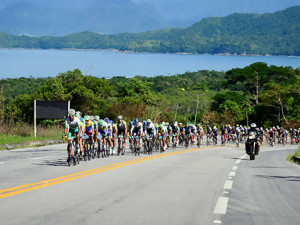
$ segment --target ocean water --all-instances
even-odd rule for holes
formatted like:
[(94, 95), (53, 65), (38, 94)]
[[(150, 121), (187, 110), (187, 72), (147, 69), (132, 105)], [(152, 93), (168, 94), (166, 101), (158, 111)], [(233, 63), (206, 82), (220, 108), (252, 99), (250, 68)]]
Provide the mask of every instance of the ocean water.
[(111, 51), (75, 50), (42, 50), (20, 49), (0, 49), (0, 78), (37, 77), (43, 77), (54, 76), (69, 70), (80, 69), (84, 75), (93, 75), (91, 76), (110, 78), (114, 76), (120, 76), (133, 77), (137, 75), (147, 76), (168, 75), (182, 74), (188, 71), (208, 70), (225, 71), (234, 68), (242, 68), (256, 62), (264, 62), (269, 65), (284, 66), (290, 66), (294, 68), (300, 67), (300, 57), (274, 56), (245, 56), (223, 55), (207, 55), (185, 54), (163, 54), (141, 53), (127, 53)]

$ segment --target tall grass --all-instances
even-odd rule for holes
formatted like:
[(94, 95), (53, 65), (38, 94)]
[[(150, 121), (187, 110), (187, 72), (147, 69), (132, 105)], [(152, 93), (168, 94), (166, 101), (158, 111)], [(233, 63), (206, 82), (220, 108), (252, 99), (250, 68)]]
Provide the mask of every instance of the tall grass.
[(34, 134), (34, 129), (32, 125), (25, 123), (20, 124), (20, 123), (16, 124), (3, 122), (0, 122), (0, 144), (22, 143), (36, 140), (55, 139), (60, 139), (62, 136), (63, 131), (63, 127), (58, 125), (48, 126), (43, 126), (41, 125), (37, 126), (37, 136), (35, 139)]

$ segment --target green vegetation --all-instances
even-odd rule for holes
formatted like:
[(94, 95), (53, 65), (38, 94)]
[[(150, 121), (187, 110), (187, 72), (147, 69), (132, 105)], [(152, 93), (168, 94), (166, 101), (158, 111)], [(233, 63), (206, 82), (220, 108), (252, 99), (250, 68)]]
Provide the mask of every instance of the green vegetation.
[(166, 29), (135, 34), (125, 33), (113, 35), (99, 34), (88, 32), (77, 33), (61, 37), (42, 37), (14, 36), (0, 32), (0, 47), (9, 48), (37, 48), (48, 49), (52, 48), (59, 49), (65, 48), (86, 49), (117, 49), (123, 51), (148, 52), (153, 52), (174, 53), (181, 52), (206, 54), (223, 54), (227, 53), (234, 54), (287, 55), (300, 55), (300, 6), (296, 6), (288, 9), (271, 14), (233, 14), (223, 18), (217, 17), (203, 19), (199, 22), (185, 29)]
[(300, 164), (299, 160), (296, 160), (296, 157), (300, 158), (300, 149), (299, 147), (298, 151), (295, 152), (294, 155), (290, 154), (287, 156), (287, 160), (293, 163), (300, 165)]
[[(103, 79), (90, 76), (84, 76), (79, 69), (60, 74), (56, 77), (39, 80), (32, 79), (36, 86), (35, 91), (26, 88), (23, 82), (17, 79), (9, 79), (1, 81), (3, 92), (0, 92), (0, 118), (7, 123), (33, 123), (33, 99), (54, 101), (65, 100), (71, 100), (71, 107), (85, 114), (98, 115), (102, 118), (107, 116), (115, 120), (119, 114), (123, 115), (127, 121), (138, 117), (142, 119), (150, 118), (155, 121), (194, 121), (195, 117), (197, 121), (203, 124), (210, 123), (222, 124), (226, 123), (235, 124), (249, 124), (254, 121), (260, 126), (281, 125), (287, 127), (300, 126), (300, 69), (295, 69), (288, 67), (269, 66), (264, 63), (256, 63), (241, 69), (233, 69), (226, 72), (209, 71), (187, 72), (181, 75), (148, 77), (138, 76), (133, 78), (117, 77), (109, 79)], [(40, 123), (53, 125), (51, 121), (39, 121)], [(11, 82), (12, 89), (8, 90), (7, 82)], [(2, 133), (6, 134), (10, 131), (4, 129)], [(53, 124), (63, 124), (59, 120)], [(7, 95), (7, 91), (12, 94)]]

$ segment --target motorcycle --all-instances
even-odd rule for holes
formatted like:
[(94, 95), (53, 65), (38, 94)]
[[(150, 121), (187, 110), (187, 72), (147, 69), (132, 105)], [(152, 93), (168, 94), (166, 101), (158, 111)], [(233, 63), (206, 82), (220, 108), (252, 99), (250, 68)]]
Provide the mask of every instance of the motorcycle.
[(255, 160), (255, 155), (258, 155), (259, 149), (259, 144), (258, 144), (256, 136), (254, 132), (251, 132), (249, 136), (248, 137), (246, 144), (246, 153), (250, 156), (250, 160)]

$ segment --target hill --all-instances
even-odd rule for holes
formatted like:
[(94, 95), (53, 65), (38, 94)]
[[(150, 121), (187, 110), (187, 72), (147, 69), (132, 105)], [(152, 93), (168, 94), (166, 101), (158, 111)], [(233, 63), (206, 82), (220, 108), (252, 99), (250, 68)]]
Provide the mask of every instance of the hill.
[(300, 55), (300, 6), (296, 6), (285, 10), (266, 14), (234, 14), (224, 17), (212, 17), (204, 19), (185, 29), (167, 29), (152, 31), (141, 33), (123, 33), (112, 35), (102, 34), (102, 35), (90, 32), (85, 32), (77, 33), (61, 37), (44, 37), (38, 38), (23, 36), (12, 36), (4, 33), (0, 33), (0, 47), (13, 48), (55, 48), (59, 49), (64, 48), (91, 49), (117, 49), (123, 51), (148, 52), (177, 53), (222, 54), (244, 54), (275, 55)]

